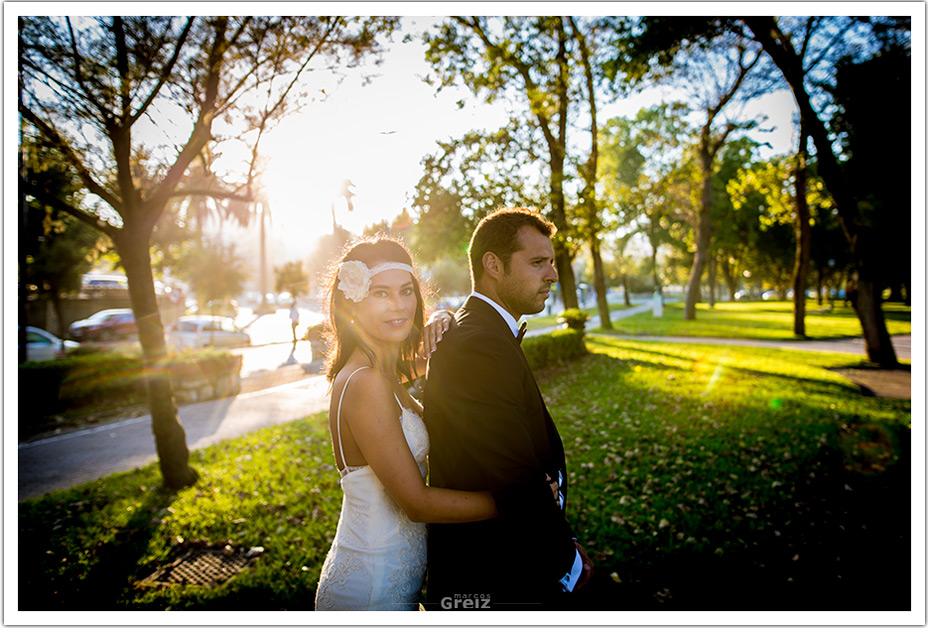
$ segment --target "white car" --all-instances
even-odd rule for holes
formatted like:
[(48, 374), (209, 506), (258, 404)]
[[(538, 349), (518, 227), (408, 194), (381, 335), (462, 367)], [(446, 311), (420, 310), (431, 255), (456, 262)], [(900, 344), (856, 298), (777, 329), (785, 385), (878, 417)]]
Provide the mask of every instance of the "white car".
[(202, 315), (181, 316), (169, 329), (168, 336), (170, 344), (176, 348), (212, 346), (230, 346), (249, 345), (251, 342), (250, 335), (236, 327), (232, 319), (227, 317)]
[(60, 357), (69, 351), (78, 347), (79, 343), (69, 340), (63, 340), (48, 332), (42, 329), (30, 326), (27, 326), (26, 330), (27, 334), (27, 360), (32, 361), (45, 361), (54, 359)]

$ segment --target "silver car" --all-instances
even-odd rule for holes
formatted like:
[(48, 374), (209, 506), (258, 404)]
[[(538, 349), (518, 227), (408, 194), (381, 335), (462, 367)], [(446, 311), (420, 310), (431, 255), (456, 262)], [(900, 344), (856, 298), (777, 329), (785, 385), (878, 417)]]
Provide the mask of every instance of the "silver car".
[(227, 317), (202, 315), (181, 316), (168, 330), (168, 339), (171, 346), (177, 349), (192, 347), (215, 346), (232, 346), (249, 345), (251, 342), (250, 335), (236, 327), (233, 320)]
[(26, 326), (27, 338), (27, 360), (32, 361), (45, 361), (54, 359), (63, 356), (65, 353), (78, 347), (79, 343), (69, 340), (63, 340), (59, 338), (47, 331), (36, 327)]

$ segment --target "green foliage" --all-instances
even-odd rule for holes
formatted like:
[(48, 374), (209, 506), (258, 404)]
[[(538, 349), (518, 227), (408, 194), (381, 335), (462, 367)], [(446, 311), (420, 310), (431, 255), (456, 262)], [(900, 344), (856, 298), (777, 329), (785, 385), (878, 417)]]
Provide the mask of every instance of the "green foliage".
[(578, 330), (582, 331), (584, 328), (586, 323), (589, 319), (589, 315), (586, 311), (576, 308), (569, 308), (560, 313), (556, 322), (566, 324), (569, 329)]
[(526, 336), (522, 342), (522, 350), (531, 368), (535, 370), (571, 361), (586, 354), (587, 350), (583, 340), (583, 332), (573, 329), (559, 330), (540, 336)]
[[(20, 435), (35, 433), (51, 425), (78, 419), (89, 414), (127, 409), (148, 402), (144, 381), (146, 372), (139, 352), (106, 351), (89, 353), (73, 353), (57, 360), (38, 362), (27, 362), (19, 366), (19, 387), (21, 398), (29, 401), (21, 406), (19, 417)], [(240, 356), (211, 349), (191, 349), (172, 354), (154, 369), (167, 369), (176, 380), (204, 376), (212, 378), (241, 368)], [(55, 421), (55, 415), (62, 415)]]
[(471, 285), (470, 271), (466, 256), (462, 259), (443, 258), (436, 260), (429, 268), (429, 280), (430, 288), (438, 293), (439, 297), (447, 295), (457, 295), (466, 294), (470, 291)]
[(234, 243), (225, 245), (218, 239), (208, 239), (194, 244), (178, 261), (175, 271), (176, 275), (186, 281), (196, 296), (199, 304), (203, 310), (209, 301), (226, 301), (241, 293), (247, 276), (244, 259), (236, 253)]
[(80, 291), (82, 274), (87, 272), (108, 246), (108, 239), (87, 224), (60, 209), (60, 203), (82, 197), (80, 183), (70, 170), (62, 154), (41, 138), (25, 137), (21, 148), (24, 162), (24, 179), (34, 185), (51, 191), (57, 202), (44, 202), (35, 196), (26, 194), (26, 230), (18, 240), (26, 261), (20, 279), (39, 293), (58, 296), (63, 293)]
[(529, 206), (542, 208), (546, 205), (535, 143), (537, 139), (530, 129), (526, 129), (523, 120), (513, 120), (507, 126), (495, 131), (484, 132), (472, 131), (456, 141), (438, 142), (438, 151), (422, 159), (423, 175), (417, 184), (412, 205), (418, 213), (411, 243), (418, 259), (425, 263), (447, 257), (467, 261), (466, 252), (472, 232), (479, 220), (492, 211), (503, 206)]
[[(911, 284), (911, 173), (908, 167), (911, 142), (911, 51), (908, 45), (893, 44), (883, 49), (868, 61), (856, 62), (851, 54), (837, 62), (835, 87), (830, 91), (839, 108), (830, 123), (847, 158), (844, 167), (847, 181), (859, 202), (862, 222), (872, 230), (873, 261), (882, 280), (889, 284)], [(888, 158), (885, 146), (886, 129), (874, 122), (887, 102), (897, 103), (893, 105), (893, 135), (899, 139), (893, 145), (892, 153), (899, 158)]]
[(295, 261), (287, 262), (281, 266), (274, 269), (275, 277), (275, 288), (276, 292), (289, 291), (294, 297), (298, 297), (307, 294), (309, 289), (309, 280), (308, 276), (303, 269), (302, 261)]

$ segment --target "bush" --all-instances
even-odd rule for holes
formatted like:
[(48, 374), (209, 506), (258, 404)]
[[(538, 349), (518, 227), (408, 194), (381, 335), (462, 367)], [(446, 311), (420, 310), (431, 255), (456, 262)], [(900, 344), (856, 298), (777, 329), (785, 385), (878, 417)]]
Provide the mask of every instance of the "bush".
[[(25, 363), (19, 366), (19, 382), (20, 404), (19, 421), (21, 433), (31, 432), (36, 424), (51, 416), (64, 413), (75, 415), (126, 408), (147, 403), (147, 398), (143, 376), (144, 370), (141, 355), (137, 352), (130, 353), (106, 351), (71, 355), (53, 361)], [(214, 379), (241, 367), (241, 357), (212, 349), (185, 351), (170, 355), (158, 369), (168, 369), (175, 381), (198, 376)]]
[(557, 364), (580, 357), (588, 353), (583, 338), (583, 332), (572, 329), (566, 330), (560, 330), (544, 335), (527, 337), (523, 339), (522, 348), (530, 366), (534, 370)]
[(562, 323), (566, 323), (569, 329), (583, 331), (586, 323), (589, 319), (589, 315), (583, 310), (575, 308), (571, 308), (563, 311), (557, 319), (557, 322)]

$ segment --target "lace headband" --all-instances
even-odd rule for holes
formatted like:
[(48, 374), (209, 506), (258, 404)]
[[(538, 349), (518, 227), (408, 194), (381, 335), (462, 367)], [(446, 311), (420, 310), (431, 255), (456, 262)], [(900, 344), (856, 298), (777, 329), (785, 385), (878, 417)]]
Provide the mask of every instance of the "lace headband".
[(358, 303), (368, 296), (371, 280), (374, 275), (390, 270), (404, 270), (415, 276), (414, 269), (409, 265), (404, 263), (386, 262), (377, 265), (370, 269), (363, 262), (355, 260), (344, 261), (339, 268), (337, 276), (338, 280), (337, 288), (342, 291), (346, 299)]

